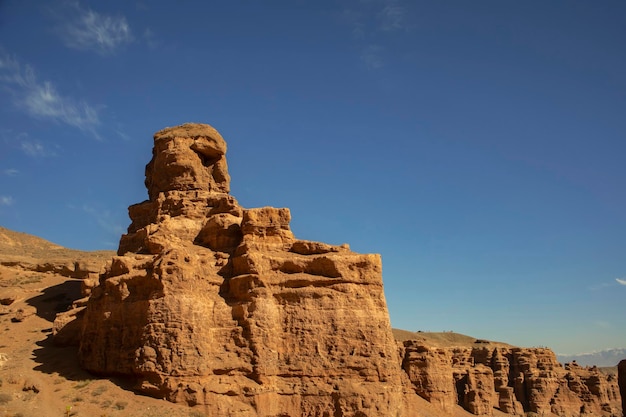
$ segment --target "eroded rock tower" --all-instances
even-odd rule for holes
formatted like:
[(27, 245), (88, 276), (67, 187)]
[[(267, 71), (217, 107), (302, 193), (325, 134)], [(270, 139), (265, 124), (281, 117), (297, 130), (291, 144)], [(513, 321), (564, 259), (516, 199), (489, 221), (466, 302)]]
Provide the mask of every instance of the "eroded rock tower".
[(383, 291), (381, 256), (352, 253), (347, 245), (337, 246), (295, 239), (289, 228), (290, 212), (285, 208), (243, 209), (229, 193), (229, 178), (226, 160), (226, 144), (218, 132), (206, 124), (187, 124), (155, 133), (152, 159), (145, 168), (149, 200), (129, 207), (131, 225), (121, 239), (118, 252), (92, 292), (84, 315), (79, 354), (82, 365), (93, 373), (134, 377), (141, 392), (176, 402), (205, 405), (210, 415), (267, 416), (297, 415), (306, 416), (385, 416), (408, 415), (401, 362), (393, 336)]

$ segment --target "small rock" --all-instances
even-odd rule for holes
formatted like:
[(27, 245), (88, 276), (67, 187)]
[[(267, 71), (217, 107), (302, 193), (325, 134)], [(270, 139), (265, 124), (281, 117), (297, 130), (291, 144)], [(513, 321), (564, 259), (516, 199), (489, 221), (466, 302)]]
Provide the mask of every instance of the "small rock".
[(31, 306), (26, 306), (17, 310), (14, 316), (11, 320), (13, 322), (21, 322), (25, 320), (27, 318), (37, 313), (37, 309), (35, 307)]
[(8, 306), (14, 303), (22, 297), (23, 293), (13, 288), (3, 289), (5, 290), (0, 291), (0, 305), (4, 306)]
[(22, 388), (22, 391), (26, 392), (29, 391), (33, 392), (36, 394), (40, 392), (40, 387), (39, 383), (36, 382), (29, 379), (26, 379)]

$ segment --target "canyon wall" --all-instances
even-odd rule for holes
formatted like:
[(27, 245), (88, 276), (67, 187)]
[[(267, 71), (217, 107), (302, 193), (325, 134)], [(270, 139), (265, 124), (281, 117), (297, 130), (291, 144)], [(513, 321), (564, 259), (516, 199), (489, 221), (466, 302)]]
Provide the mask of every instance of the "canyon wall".
[(582, 415), (616, 417), (620, 412), (620, 395), (616, 376), (603, 374), (598, 368), (581, 367), (573, 363), (560, 365), (552, 351), (546, 348), (524, 348), (500, 346), (481, 346), (480, 340), (474, 347), (433, 347), (414, 340), (408, 340), (403, 343), (403, 368), (408, 375), (417, 394), (440, 407), (444, 411), (452, 412), (458, 404), (474, 415), (491, 415), (494, 408), (508, 414), (517, 415), (532, 413), (539, 415), (555, 415), (565, 417), (577, 417)]

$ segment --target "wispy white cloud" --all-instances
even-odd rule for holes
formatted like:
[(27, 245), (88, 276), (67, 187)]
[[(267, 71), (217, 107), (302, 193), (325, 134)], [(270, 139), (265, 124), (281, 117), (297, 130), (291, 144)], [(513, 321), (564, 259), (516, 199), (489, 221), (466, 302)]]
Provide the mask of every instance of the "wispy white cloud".
[(10, 206), (14, 204), (14, 200), (13, 197), (10, 196), (0, 195), (0, 206)]
[(98, 112), (95, 108), (86, 103), (58, 93), (55, 87), (50, 81), (39, 81), (34, 70), (30, 65), (22, 65), (16, 58), (8, 56), (0, 51), (0, 87), (12, 93), (14, 104), (33, 117), (41, 119), (49, 119), (69, 125), (93, 133), (97, 138), (96, 128), (100, 123)]
[(364, 39), (366, 36), (366, 28), (365, 15), (362, 11), (351, 9), (344, 9), (340, 15), (340, 19), (351, 28), (351, 32), (352, 36), (356, 39)]
[(123, 131), (119, 129), (115, 129), (115, 131), (123, 140), (127, 141), (131, 140), (131, 137)]
[(93, 217), (97, 223), (101, 228), (114, 235), (119, 236), (126, 232), (125, 228), (119, 223), (115, 220), (110, 210), (102, 209), (89, 204), (85, 204), (80, 208), (86, 213)]
[(340, 16), (341, 20), (351, 27), (353, 37), (357, 39), (363, 39), (375, 36), (377, 32), (406, 31), (410, 29), (410, 22), (408, 18), (408, 10), (403, 0), (358, 0), (347, 7), (341, 12)]
[(154, 33), (150, 28), (146, 28), (143, 33), (143, 38), (150, 49), (155, 49), (157, 48), (159, 44)]
[(23, 152), (27, 155), (33, 157), (46, 157), (55, 156), (54, 152), (46, 148), (41, 142), (37, 141), (24, 140), (20, 143), (20, 147)]
[(372, 44), (365, 47), (360, 55), (361, 61), (365, 64), (368, 69), (373, 69), (373, 70), (381, 68), (385, 65), (382, 56), (383, 49), (381, 46)]
[(407, 11), (406, 7), (396, 0), (388, 0), (378, 15), (379, 21), (379, 28), (384, 31), (392, 31), (407, 30), (409, 26), (406, 19)]
[(623, 279), (617, 278), (615, 279), (618, 284), (626, 286), (626, 279)]
[(125, 16), (113, 16), (99, 13), (90, 9), (85, 9), (80, 6), (80, 3), (77, 2), (72, 4), (67, 13), (62, 14), (57, 17), (60, 21), (58, 26), (58, 30), (66, 46), (70, 48), (81, 50), (92, 50), (104, 55), (112, 53), (120, 47), (133, 41), (133, 35)]
[(406, 31), (410, 31), (409, 13), (404, 0), (354, 0), (339, 14), (339, 18), (347, 27), (351, 28), (351, 35), (359, 45), (359, 58), (369, 70), (376, 70), (386, 66), (382, 55), (383, 47), (391, 38), (383, 33)]
[(7, 169), (6, 169), (3, 171), (4, 175), (11, 177), (14, 177), (20, 174), (19, 170), (11, 168)]

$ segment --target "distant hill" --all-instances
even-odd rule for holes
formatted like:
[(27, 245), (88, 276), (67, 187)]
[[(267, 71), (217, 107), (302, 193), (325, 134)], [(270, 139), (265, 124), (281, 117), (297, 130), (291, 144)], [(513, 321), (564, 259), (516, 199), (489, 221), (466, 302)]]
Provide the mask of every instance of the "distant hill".
[(75, 260), (84, 257), (92, 258), (97, 256), (106, 260), (117, 253), (111, 250), (85, 251), (70, 249), (48, 241), (42, 238), (28, 234), (11, 230), (4, 227), (0, 226), (0, 253), (2, 261), (8, 262), (9, 260), (38, 262), (49, 259), (64, 259)]
[(399, 341), (412, 340), (418, 340), (429, 346), (438, 347), (473, 347), (477, 345), (486, 346), (494, 346), (511, 347), (511, 345), (505, 343), (481, 339), (453, 332), (413, 332), (396, 328), (392, 329), (395, 339)]
[[(84, 278), (91, 273), (98, 273), (105, 263), (114, 256), (117, 252), (104, 250), (98, 251), (84, 251), (69, 249), (35, 236), (10, 230), (0, 226), (0, 268), (11, 268), (11, 271), (5, 270), (4, 272), (7, 276), (16, 274), (18, 270), (37, 272), (54, 272), (66, 277)], [(7, 286), (9, 281), (0, 282), (0, 286)]]
[(571, 362), (575, 360), (579, 365), (584, 366), (613, 367), (617, 365), (622, 359), (626, 359), (626, 348), (617, 348), (615, 349), (610, 349), (599, 351), (572, 355), (566, 354), (557, 354), (558, 362), (565, 363)]

